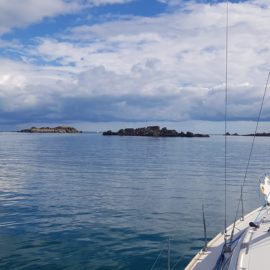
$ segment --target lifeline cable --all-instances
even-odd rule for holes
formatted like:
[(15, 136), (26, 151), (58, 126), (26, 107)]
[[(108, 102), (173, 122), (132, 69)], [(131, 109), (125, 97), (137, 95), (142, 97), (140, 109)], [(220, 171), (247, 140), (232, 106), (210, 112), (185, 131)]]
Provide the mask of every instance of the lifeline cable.
[(254, 134), (252, 142), (250, 151), (246, 168), (243, 181), (241, 187), (241, 193), (240, 198), (238, 202), (236, 213), (233, 226), (232, 233), (230, 238), (230, 242), (231, 244), (232, 240), (234, 234), (234, 231), (238, 214), (241, 200), (243, 200), (242, 195), (243, 197), (243, 190), (246, 180), (249, 167), (252, 154), (255, 142), (256, 135), (258, 128), (259, 123), (261, 118), (262, 111), (265, 98), (268, 87), (270, 76), (270, 71), (269, 71), (266, 83), (262, 100), (258, 117)]

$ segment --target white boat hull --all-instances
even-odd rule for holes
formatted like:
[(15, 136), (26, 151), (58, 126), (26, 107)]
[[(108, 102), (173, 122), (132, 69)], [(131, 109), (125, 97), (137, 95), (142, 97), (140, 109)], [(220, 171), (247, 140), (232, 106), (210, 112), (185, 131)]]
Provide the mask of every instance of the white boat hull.
[[(269, 270), (270, 266), (268, 262), (270, 255), (270, 232), (268, 231), (270, 226), (270, 206), (264, 206), (256, 209), (245, 216), (243, 220), (241, 219), (237, 220), (235, 227), (234, 236), (232, 240), (231, 251), (223, 253), (224, 245), (224, 234), (220, 233), (207, 244), (207, 251), (201, 250), (192, 260), (184, 270), (200, 270), (223, 269), (227, 269), (232, 270), (236, 269), (243, 270)], [(233, 228), (233, 224), (227, 228), (227, 239), (229, 239)], [(253, 222), (259, 225), (259, 228), (250, 227), (248, 223)]]

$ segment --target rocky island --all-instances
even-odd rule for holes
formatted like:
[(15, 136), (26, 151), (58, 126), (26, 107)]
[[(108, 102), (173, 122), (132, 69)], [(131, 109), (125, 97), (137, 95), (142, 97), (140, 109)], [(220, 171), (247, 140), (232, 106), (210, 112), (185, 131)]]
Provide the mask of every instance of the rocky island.
[(117, 132), (114, 132), (110, 130), (108, 131), (103, 132), (104, 137), (105, 136), (115, 135), (122, 136), (141, 136), (162, 137), (190, 137), (188, 138), (197, 137), (211, 137), (207, 134), (195, 134), (189, 131), (185, 133), (184, 132), (180, 132), (180, 133), (175, 130), (170, 130), (165, 127), (161, 128), (158, 126), (147, 126), (149, 127), (135, 128), (136, 129), (132, 128), (121, 129)]
[(28, 133), (80, 133), (80, 131), (79, 131), (73, 127), (63, 126), (58, 126), (56, 127), (43, 127), (37, 128), (39, 127), (33, 127), (29, 129), (24, 129), (19, 131), (19, 132)]
[[(241, 134), (241, 135), (237, 133), (234, 133), (232, 134), (228, 132), (225, 134), (228, 136), (252, 136), (253, 138), (254, 134), (255, 133), (251, 134)], [(270, 137), (270, 133), (266, 132), (261, 132), (263, 133), (256, 133), (255, 136), (260, 137)]]
[[(262, 137), (270, 137), (270, 133), (264, 132), (262, 133), (256, 133), (255, 136)], [(247, 135), (242, 135), (245, 136), (254, 136), (254, 134), (245, 134)]]

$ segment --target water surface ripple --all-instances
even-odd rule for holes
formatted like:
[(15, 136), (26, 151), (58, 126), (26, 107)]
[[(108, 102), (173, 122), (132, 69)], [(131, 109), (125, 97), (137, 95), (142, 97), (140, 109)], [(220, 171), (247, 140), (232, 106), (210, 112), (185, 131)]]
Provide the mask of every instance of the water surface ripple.
[[(166, 249), (168, 238), (171, 237), (171, 255), (172, 266), (181, 258), (175, 269), (182, 269), (203, 244), (203, 235), (201, 205), (205, 205), (209, 239), (223, 229), (224, 219), (224, 137), (197, 138), (104, 137), (100, 135), (84, 134), (67, 135), (59, 134), (36, 134), (0, 133), (0, 269), (123, 269), (150, 269), (160, 251), (164, 249), (155, 269), (167, 269)], [(243, 176), (251, 141), (250, 137), (229, 137), (228, 142), (228, 219), (233, 220), (240, 186)], [(269, 169), (270, 138), (257, 138), (244, 196), (246, 212), (258, 206), (261, 202), (258, 191), (258, 179)]]

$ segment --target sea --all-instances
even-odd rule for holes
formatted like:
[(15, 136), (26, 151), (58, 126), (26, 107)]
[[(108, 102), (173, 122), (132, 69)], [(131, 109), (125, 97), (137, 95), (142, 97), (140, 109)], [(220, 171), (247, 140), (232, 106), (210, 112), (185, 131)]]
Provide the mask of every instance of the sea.
[[(1, 132), (0, 137), (0, 270), (61, 270), (129, 269), (134, 270), (167, 269), (169, 264), (171, 269), (183, 269), (204, 244), (202, 205), (204, 207), (208, 240), (224, 229), (225, 195), (224, 136), (212, 136), (208, 138), (164, 138), (103, 136), (99, 134), (37, 134), (9, 133)], [(232, 136), (228, 138), (227, 165), (226, 221), (228, 225), (234, 220), (252, 141), (252, 137)], [(270, 159), (270, 138), (256, 138), (243, 193), (244, 211), (246, 213), (263, 204), (263, 199), (259, 192), (259, 181), (269, 171)]]

